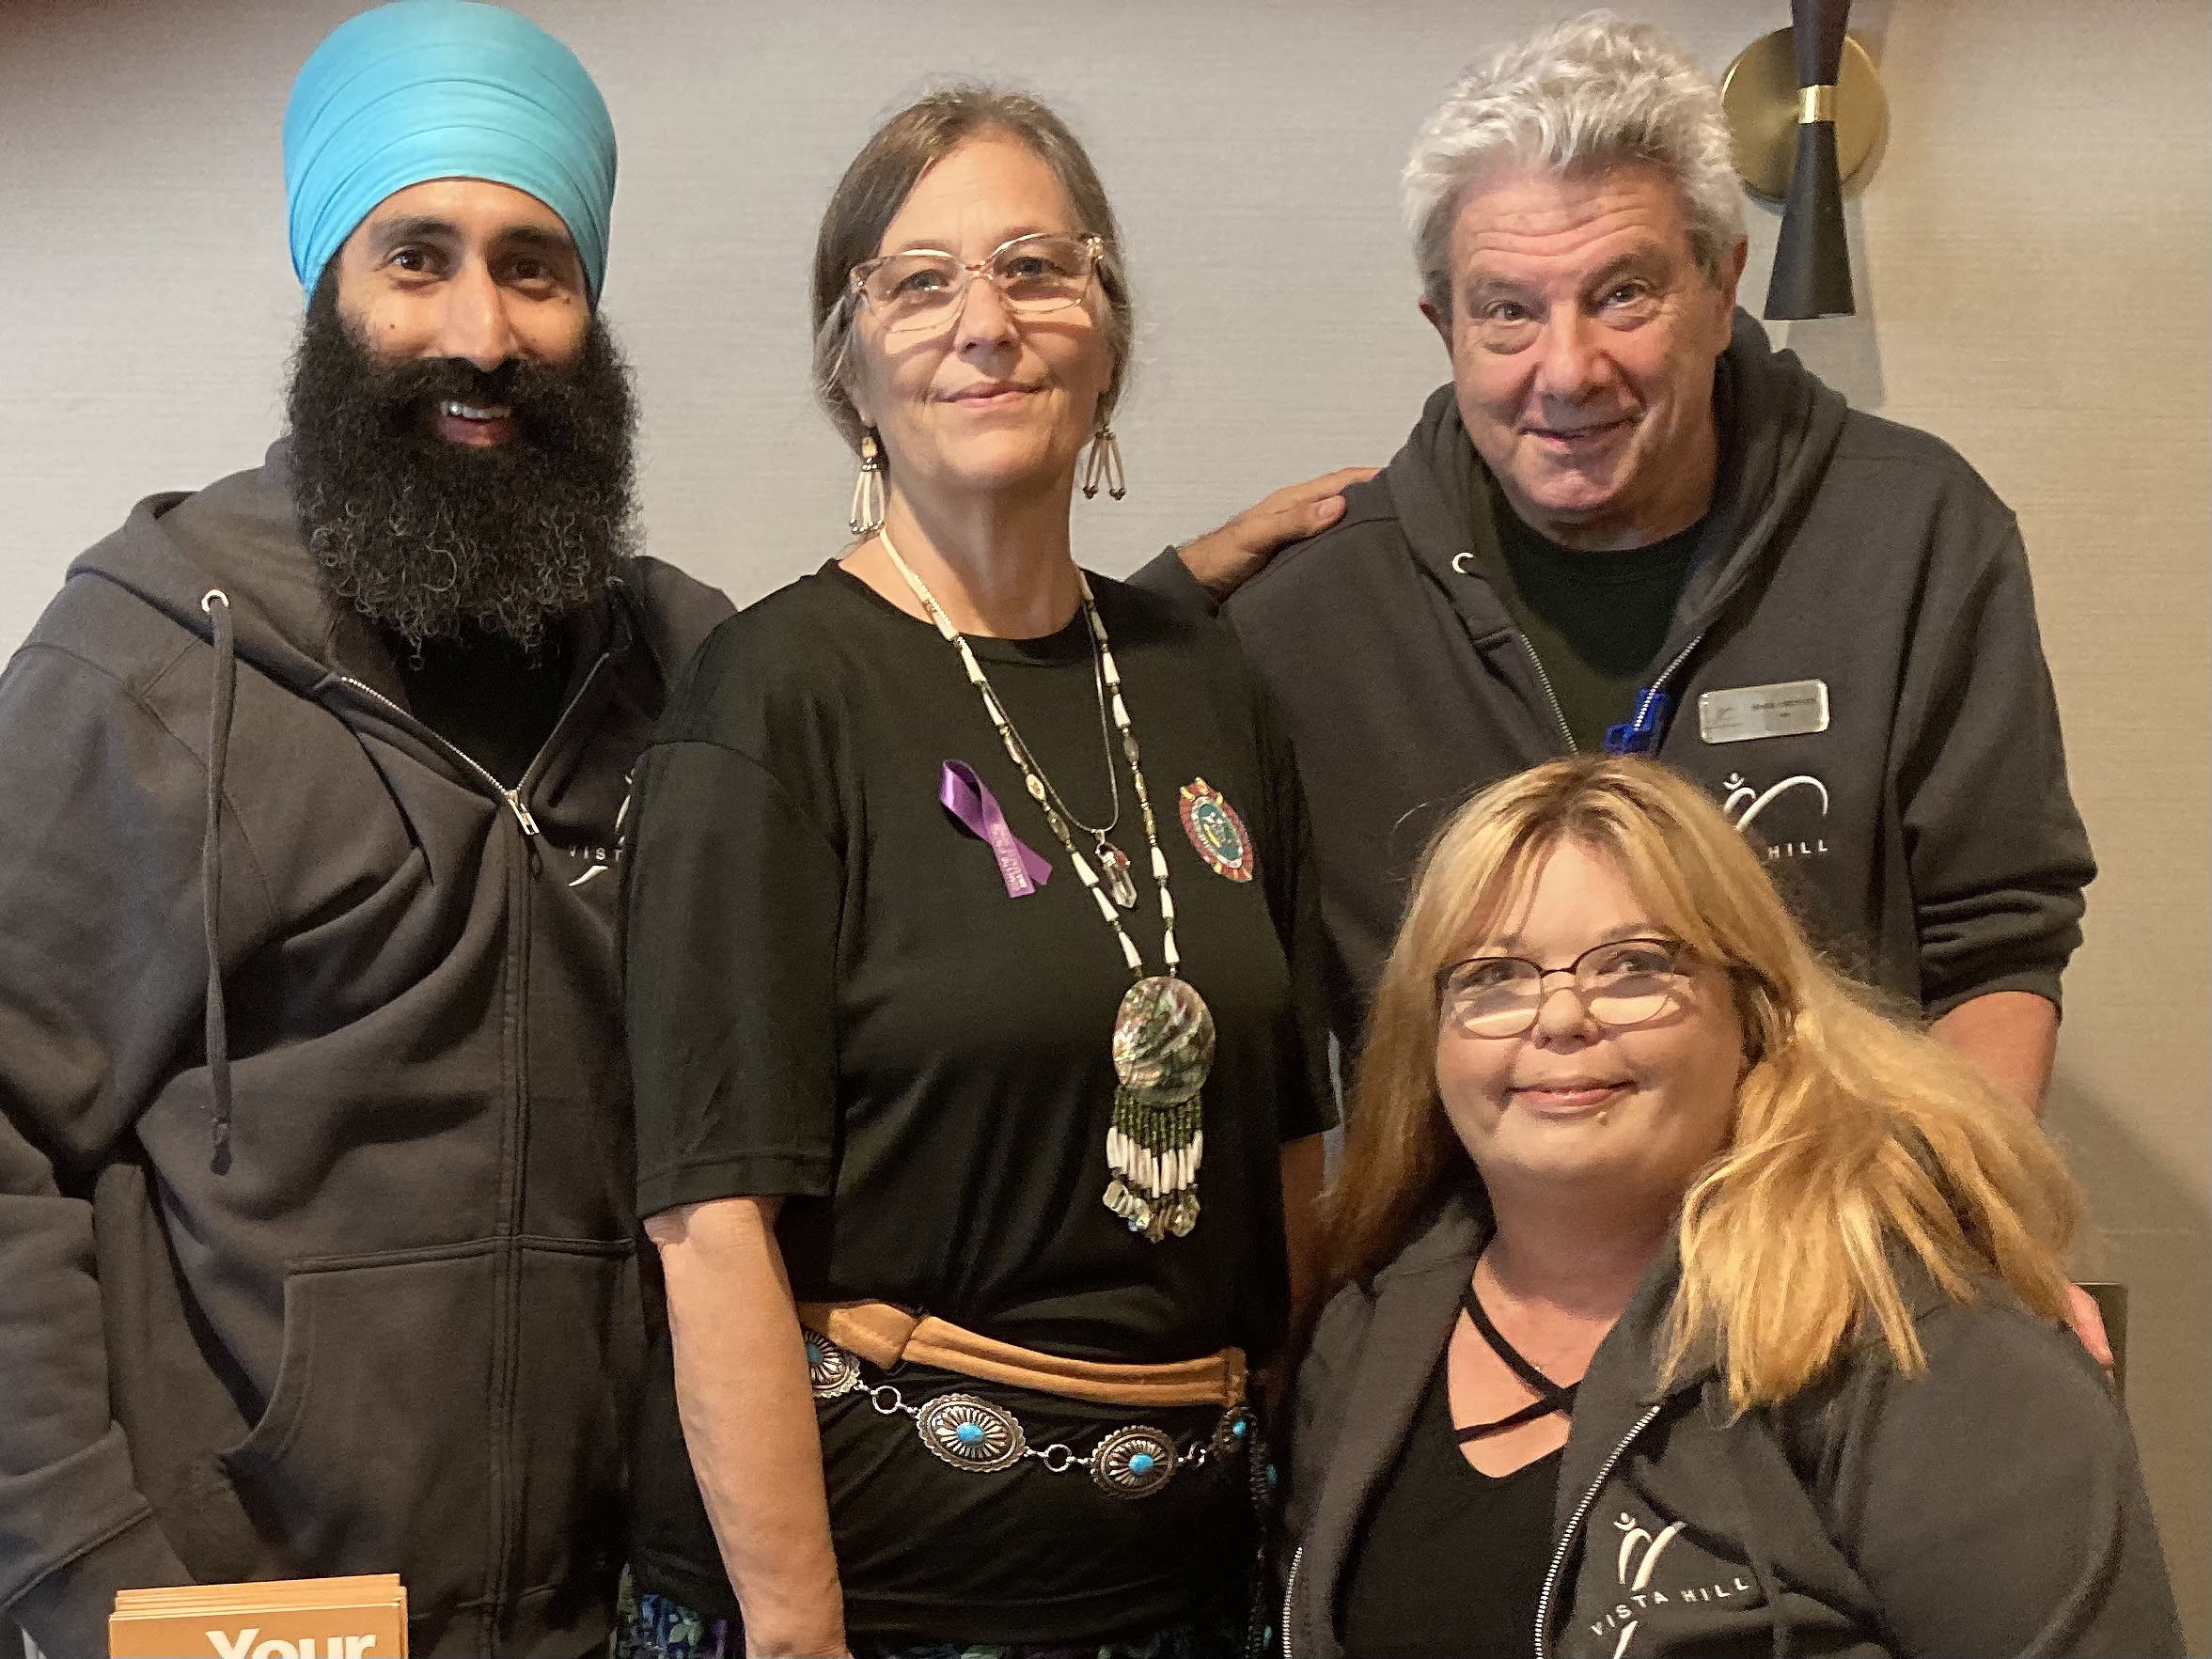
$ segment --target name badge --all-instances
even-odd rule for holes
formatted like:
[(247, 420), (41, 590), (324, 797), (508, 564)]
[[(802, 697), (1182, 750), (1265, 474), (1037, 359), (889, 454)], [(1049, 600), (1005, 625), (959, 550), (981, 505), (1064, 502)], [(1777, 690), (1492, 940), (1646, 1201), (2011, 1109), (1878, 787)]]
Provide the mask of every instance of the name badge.
[(1826, 681), (1814, 679), (1705, 692), (1698, 699), (1699, 730), (1704, 743), (1718, 744), (1772, 737), (1820, 733), (1828, 728), (1830, 716)]

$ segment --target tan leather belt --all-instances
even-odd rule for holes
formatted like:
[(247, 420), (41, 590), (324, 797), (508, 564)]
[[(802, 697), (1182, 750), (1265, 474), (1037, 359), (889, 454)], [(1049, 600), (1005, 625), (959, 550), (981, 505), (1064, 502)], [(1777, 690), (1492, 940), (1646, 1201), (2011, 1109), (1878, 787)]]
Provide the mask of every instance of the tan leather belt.
[(1205, 1358), (1157, 1365), (1117, 1364), (1061, 1358), (990, 1338), (933, 1316), (913, 1314), (887, 1303), (868, 1301), (834, 1304), (801, 1304), (796, 1311), (804, 1327), (880, 1368), (909, 1362), (1090, 1403), (1133, 1407), (1213, 1405), (1227, 1411), (1243, 1404), (1247, 1384), (1243, 1351), (1231, 1347)]

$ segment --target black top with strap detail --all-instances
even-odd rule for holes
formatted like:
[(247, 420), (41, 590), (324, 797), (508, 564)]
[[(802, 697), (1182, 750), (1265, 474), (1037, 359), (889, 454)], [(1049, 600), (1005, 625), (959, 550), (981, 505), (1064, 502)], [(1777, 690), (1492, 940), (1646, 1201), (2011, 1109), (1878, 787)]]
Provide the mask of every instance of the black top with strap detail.
[(1462, 1307), (1471, 1323), (1495, 1354), (1539, 1398), (1524, 1407), (1492, 1422), (1455, 1428), (1455, 1443), (1463, 1446), (1556, 1413), (1569, 1416), (1579, 1382), (1561, 1387), (1512, 1346), (1490, 1319), (1475, 1291), (1471, 1277), (1462, 1293)]
[(1461, 1301), (1467, 1316), (1508, 1368), (1540, 1396), (1531, 1404), (1493, 1422), (1458, 1427), (1450, 1402), (1449, 1349), (1440, 1354), (1405, 1442), (1363, 1519), (1347, 1559), (1338, 1609), (1346, 1652), (1386, 1659), (1440, 1659), (1444, 1656), (1528, 1651), (1550, 1548), (1553, 1511), (1562, 1451), (1556, 1449), (1499, 1477), (1472, 1468), (1459, 1447), (1570, 1408), (1578, 1385), (1559, 1387), (1503, 1338), (1476, 1297), (1470, 1282)]

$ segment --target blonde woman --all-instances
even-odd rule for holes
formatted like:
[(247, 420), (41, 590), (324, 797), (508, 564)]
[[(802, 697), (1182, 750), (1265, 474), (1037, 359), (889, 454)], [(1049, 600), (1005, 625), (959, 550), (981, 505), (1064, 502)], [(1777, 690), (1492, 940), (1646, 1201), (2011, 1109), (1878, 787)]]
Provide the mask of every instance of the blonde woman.
[(1300, 1371), (1291, 1519), (1302, 1535), (1284, 1611), (1284, 1651), (1309, 1659), (1339, 1654), (2179, 1653), (2182, 1636), (2126, 1422), (2096, 1367), (2064, 1328), (2063, 1245), (2078, 1202), (2067, 1174), (2031, 1119), (1942, 1046), (1891, 1022), (1810, 951), (1750, 850), (1698, 790), (1650, 761), (1583, 758), (1544, 766), (1491, 788), (1460, 812), (1433, 845), (1380, 985), (1355, 1089), (1345, 1166), (1324, 1203), (1332, 1298)]

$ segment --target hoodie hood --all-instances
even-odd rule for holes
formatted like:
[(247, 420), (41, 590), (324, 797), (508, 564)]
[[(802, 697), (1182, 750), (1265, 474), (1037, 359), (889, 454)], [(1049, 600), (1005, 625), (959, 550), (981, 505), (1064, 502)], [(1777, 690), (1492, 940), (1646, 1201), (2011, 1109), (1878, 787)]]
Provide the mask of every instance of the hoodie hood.
[[(205, 599), (212, 590), (226, 596), (237, 659), (303, 696), (341, 706), (351, 724), (377, 726), (441, 770), (455, 771), (452, 749), (403, 712), (407, 697), (390, 652), (373, 623), (329, 593), (303, 542), (290, 493), (288, 444), (273, 444), (261, 467), (225, 477), (198, 492), (156, 493), (137, 503), (122, 525), (71, 562), (68, 579), (94, 578), (114, 584), (203, 639), (214, 637)], [(642, 638), (667, 680), (682, 667), (702, 629), (688, 619), (703, 588), (652, 559), (632, 558), (610, 587), (610, 604), (588, 608), (577, 619), (576, 658), (580, 665)], [(682, 626), (664, 626), (671, 611), (687, 618)], [(706, 614), (728, 614), (717, 595)], [(461, 767), (463, 781), (479, 781)]]
[[(2056, 1000), (2094, 863), (2067, 791), (2057, 708), (2042, 653), (2027, 560), (2011, 513), (1967, 463), (1937, 438), (1854, 412), (1740, 312), (1714, 387), (1721, 455), (1692, 568), (1655, 653), (1656, 758), (1700, 782), (1739, 826), (1754, 828), (1807, 931), (1849, 970), (1937, 1016), (1978, 994), (2023, 989)], [(1449, 383), (1432, 394), (1410, 436), (1381, 476), (1348, 489), (1338, 523), (1281, 553), (1228, 601), (1222, 612), (1288, 716), (1311, 811), (1337, 1036), (1353, 1044), (1427, 839), (1472, 791), (1577, 746), (1563, 712), (1472, 540), (1493, 529), (1472, 498), (1486, 486)], [(1776, 730), (1704, 728), (1704, 711), (1747, 721), (1765, 687), (1824, 705)]]
[(304, 695), (314, 696), (334, 675), (369, 673), (389, 681), (388, 659), (367, 622), (335, 605), (305, 553), (290, 493), (287, 446), (281, 441), (272, 446), (261, 468), (230, 476), (196, 493), (167, 493), (142, 499), (120, 527), (71, 562), (68, 578), (92, 576), (113, 582), (191, 631), (208, 636), (211, 629), (201, 600), (212, 588), (229, 596), (238, 656)]

